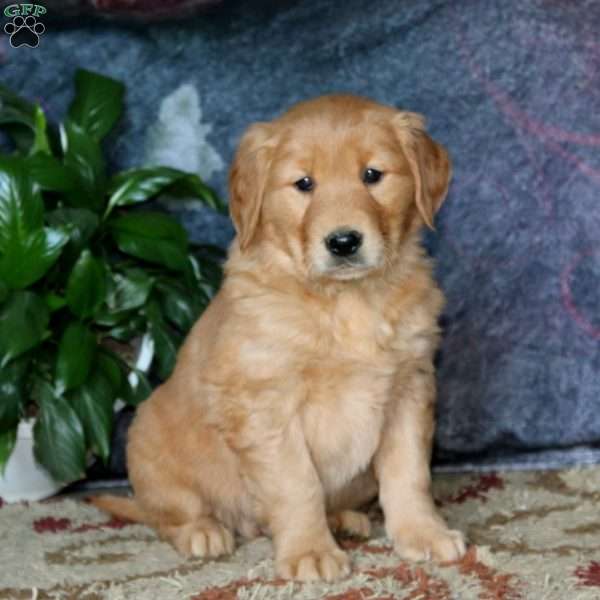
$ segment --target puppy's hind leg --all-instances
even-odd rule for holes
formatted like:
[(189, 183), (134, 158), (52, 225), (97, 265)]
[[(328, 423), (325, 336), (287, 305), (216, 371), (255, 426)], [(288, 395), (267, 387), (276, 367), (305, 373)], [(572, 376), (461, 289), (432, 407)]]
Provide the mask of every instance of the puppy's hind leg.
[(136, 494), (137, 501), (144, 507), (146, 514), (150, 515), (151, 523), (156, 529), (160, 537), (171, 543), (179, 553), (185, 556), (204, 557), (211, 558), (232, 553), (235, 545), (232, 530), (214, 516), (206, 500), (193, 489), (171, 480), (164, 482), (160, 489), (156, 489), (151, 495), (146, 493)]
[(184, 556), (213, 557), (231, 553), (234, 548), (235, 506), (230, 504), (225, 490), (229, 490), (234, 498), (240, 495), (235, 485), (234, 469), (229, 463), (225, 450), (219, 443), (218, 436), (209, 430), (199, 429), (187, 435), (203, 441), (202, 447), (180, 436), (181, 446), (157, 452), (155, 440), (159, 437), (150, 435), (140, 425), (131, 430), (128, 451), (129, 473), (137, 504), (146, 516), (146, 522), (155, 528), (161, 537), (168, 541)]
[[(234, 546), (234, 538), (232, 532), (215, 518), (208, 515), (202, 516), (201, 501), (197, 498), (193, 498), (191, 504), (188, 500), (188, 511), (183, 503), (161, 503), (160, 509), (155, 503), (145, 502), (145, 510), (141, 509), (137, 498), (126, 498), (111, 496), (101, 496), (89, 499), (90, 503), (102, 510), (118, 517), (155, 526), (160, 536), (168, 541), (184, 556), (207, 557), (215, 557), (233, 552)], [(171, 499), (178, 495), (180, 500), (191, 493), (180, 489)], [(194, 510), (189, 510), (189, 504), (195, 506)]]

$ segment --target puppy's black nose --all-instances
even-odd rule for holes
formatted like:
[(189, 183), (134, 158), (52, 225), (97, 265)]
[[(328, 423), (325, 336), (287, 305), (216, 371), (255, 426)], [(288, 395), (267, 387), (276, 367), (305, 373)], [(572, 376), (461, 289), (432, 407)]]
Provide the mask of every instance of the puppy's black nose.
[(329, 235), (325, 240), (326, 246), (331, 253), (337, 256), (346, 257), (354, 255), (358, 250), (362, 243), (362, 234), (354, 230), (338, 230)]

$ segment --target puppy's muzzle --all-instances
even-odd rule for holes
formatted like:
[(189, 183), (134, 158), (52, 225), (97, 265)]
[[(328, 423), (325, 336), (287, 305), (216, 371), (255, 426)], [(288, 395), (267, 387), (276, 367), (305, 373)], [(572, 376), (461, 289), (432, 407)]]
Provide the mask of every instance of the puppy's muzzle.
[(335, 256), (345, 258), (351, 257), (356, 254), (362, 245), (363, 237), (361, 233), (355, 230), (341, 229), (333, 232), (326, 237), (324, 241), (327, 248), (330, 253)]

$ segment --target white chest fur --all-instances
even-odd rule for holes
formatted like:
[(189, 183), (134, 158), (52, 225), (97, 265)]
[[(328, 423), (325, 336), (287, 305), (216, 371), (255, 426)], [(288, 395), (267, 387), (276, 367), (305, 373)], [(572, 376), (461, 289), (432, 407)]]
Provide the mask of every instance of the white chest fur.
[(385, 405), (389, 394), (390, 378), (367, 372), (357, 372), (344, 379), (333, 376), (327, 383), (324, 378), (320, 385), (313, 384), (313, 396), (303, 408), (302, 417), (306, 439), (315, 465), (326, 492), (335, 492), (368, 467), (379, 444), (383, 422)]
[(395, 370), (394, 357), (384, 338), (392, 338), (392, 327), (383, 321), (381, 315), (350, 297), (327, 316), (326, 331), (321, 333), (320, 348), (325, 351), (317, 352), (303, 374), (308, 395), (302, 413), (305, 435), (312, 457), (326, 492), (335, 492), (368, 467), (379, 444), (385, 411)]
[(237, 350), (237, 369), (262, 382), (284, 401), (269, 403), (269, 414), (279, 411), (271, 420), (279, 423), (299, 413), (302, 422), (306, 441), (326, 492), (335, 492), (368, 467), (380, 442), (386, 406), (391, 396), (391, 389), (399, 358), (414, 344), (410, 321), (399, 324), (386, 318), (383, 307), (385, 298), (376, 294), (369, 297), (359, 293), (347, 292), (327, 302), (298, 301), (283, 295), (271, 295), (258, 309), (251, 303), (239, 313), (252, 322), (253, 335), (240, 343)]

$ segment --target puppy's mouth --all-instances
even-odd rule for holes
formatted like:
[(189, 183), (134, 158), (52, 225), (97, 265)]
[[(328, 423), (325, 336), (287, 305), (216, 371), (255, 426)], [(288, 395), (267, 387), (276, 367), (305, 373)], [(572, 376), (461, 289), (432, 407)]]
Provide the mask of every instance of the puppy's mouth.
[(351, 258), (330, 258), (325, 267), (320, 273), (321, 277), (343, 281), (363, 278), (377, 268), (377, 264), (372, 264), (359, 255)]

